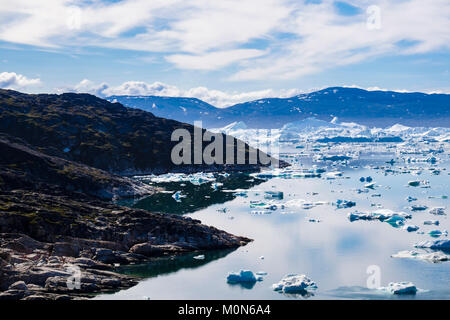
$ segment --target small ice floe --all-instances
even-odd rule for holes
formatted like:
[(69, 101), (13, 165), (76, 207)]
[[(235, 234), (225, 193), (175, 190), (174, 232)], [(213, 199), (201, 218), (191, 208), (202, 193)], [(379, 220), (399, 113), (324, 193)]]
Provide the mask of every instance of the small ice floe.
[(317, 289), (316, 283), (310, 279), (305, 275), (290, 274), (282, 278), (281, 281), (277, 283), (272, 285), (273, 290), (288, 294), (303, 293), (309, 290), (313, 289)]
[(265, 215), (273, 213), (271, 212), (273, 211), (263, 210), (253, 210), (249, 212), (251, 213), (249, 214), (256, 215)]
[(336, 206), (338, 209), (345, 208), (349, 208), (355, 206), (356, 206), (356, 202), (352, 201), (350, 201), (338, 199), (336, 202)]
[(408, 186), (417, 187), (421, 186), (425, 186), (429, 185), (429, 181), (421, 180), (413, 180), (408, 182)]
[(70, 152), (72, 150), (68, 147), (67, 147), (63, 149), (63, 152), (66, 153)]
[(418, 291), (415, 285), (411, 282), (396, 282), (398, 283), (390, 282), (387, 287), (383, 287), (379, 288), (380, 290), (385, 291), (391, 294), (398, 295), (415, 295)]
[(400, 225), (404, 223), (405, 219), (410, 219), (412, 216), (409, 214), (402, 212), (395, 212), (391, 210), (387, 209), (380, 209), (373, 212), (363, 213), (365, 212), (353, 212), (348, 214), (349, 221), (366, 220), (378, 220), (383, 222), (387, 222), (393, 225)]
[(223, 183), (217, 182), (211, 184), (212, 189), (216, 191), (218, 190), (220, 186), (223, 186)]
[(172, 195), (172, 199), (173, 198), (178, 202), (182, 201), (181, 200), (181, 198), (185, 198), (187, 196), (185, 195), (184, 195), (180, 192), (182, 191), (177, 191)]
[(374, 182), (370, 182), (372, 183), (368, 183), (364, 185), (365, 188), (370, 189), (374, 189), (376, 185)]
[(253, 208), (263, 209), (270, 210), (277, 210), (279, 206), (283, 209), (284, 209), (284, 205), (275, 204), (274, 202), (270, 202), (266, 203), (262, 201), (256, 200), (251, 200), (250, 203), (250, 207)]
[(230, 283), (243, 283), (248, 282), (253, 283), (257, 281), (262, 281), (263, 277), (260, 275), (255, 275), (252, 271), (248, 270), (240, 270), (240, 272), (236, 273), (229, 273), (227, 277), (227, 282)]
[(428, 207), (424, 205), (414, 205), (410, 207), (410, 210), (413, 211), (423, 211), (427, 209), (428, 209)]
[(439, 230), (431, 230), (433, 231), (429, 231), (428, 234), (432, 237), (438, 238), (439, 237), (443, 235), (446, 236), (448, 235), (448, 232), (446, 231), (443, 232)]
[(329, 180), (333, 180), (343, 176), (343, 172), (339, 171), (333, 171), (335, 172), (330, 172), (326, 173), (326, 179)]
[(383, 195), (379, 194), (372, 194), (371, 197), (380, 197)]
[(409, 196), (406, 198), (406, 201), (410, 202), (417, 201), (417, 198), (416, 198)]
[(402, 228), (405, 230), (409, 232), (414, 232), (418, 230), (419, 230), (419, 226), (415, 225), (406, 225)]
[(432, 252), (421, 252), (413, 250), (409, 251), (401, 251), (396, 254), (391, 255), (391, 257), (396, 258), (402, 258), (415, 259), (429, 262), (434, 263), (442, 262), (450, 260), (450, 256), (440, 251)]
[(434, 225), (438, 226), (439, 225), (439, 221), (437, 220), (427, 220), (422, 223), (425, 225)]
[(266, 191), (264, 194), (264, 198), (268, 199), (272, 199), (274, 198), (279, 199), (283, 199), (284, 195), (284, 193), (280, 191)]
[(436, 207), (432, 208), (429, 212), (430, 214), (437, 215), (446, 215), (445, 210), (445, 208), (443, 207)]
[(292, 208), (311, 209), (317, 206), (321, 205), (330, 204), (327, 202), (323, 201), (319, 201), (311, 202), (301, 199), (293, 199), (284, 203), (284, 206), (288, 208)]
[(419, 242), (414, 245), (414, 247), (419, 248), (425, 248), (441, 250), (449, 250), (450, 248), (450, 240), (435, 240), (433, 241), (425, 241)]
[(205, 255), (201, 254), (203, 255), (198, 255), (193, 257), (193, 259), (200, 260), (204, 260), (205, 259)]

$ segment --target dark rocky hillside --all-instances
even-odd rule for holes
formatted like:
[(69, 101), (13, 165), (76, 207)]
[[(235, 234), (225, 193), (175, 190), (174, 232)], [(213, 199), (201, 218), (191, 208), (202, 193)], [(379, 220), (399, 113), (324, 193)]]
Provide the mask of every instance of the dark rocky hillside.
[[(174, 171), (235, 170), (259, 168), (258, 165), (221, 166), (195, 165), (174, 165), (171, 160), (171, 150), (178, 142), (171, 142), (171, 134), (175, 129), (182, 128), (188, 130), (193, 136), (193, 126), (176, 121), (157, 117), (151, 113), (137, 109), (125, 107), (118, 103), (112, 103), (88, 94), (80, 94), (68, 93), (57, 95), (42, 94), (34, 95), (25, 94), (10, 90), (0, 90), (0, 131), (15, 137), (19, 137), (42, 152), (46, 154), (81, 163), (110, 172), (121, 174), (160, 173)], [(208, 144), (204, 142), (203, 149)]]

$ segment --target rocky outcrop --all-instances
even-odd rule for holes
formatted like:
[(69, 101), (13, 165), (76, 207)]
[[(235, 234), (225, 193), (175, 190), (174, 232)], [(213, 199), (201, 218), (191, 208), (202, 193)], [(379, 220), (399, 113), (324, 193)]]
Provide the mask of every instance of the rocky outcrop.
[[(137, 279), (113, 273), (115, 264), (141, 263), (152, 257), (178, 254), (203, 250), (236, 248), (249, 242), (248, 238), (235, 236), (215, 228), (203, 225), (200, 221), (175, 215), (151, 213), (144, 210), (126, 208), (87, 197), (75, 199), (66, 195), (49, 195), (20, 190), (0, 192), (0, 292), (0, 299), (64, 299), (85, 297), (86, 294), (118, 290), (136, 284)], [(68, 288), (67, 282), (73, 275), (74, 266), (81, 269), (80, 286), (77, 290)]]
[(77, 163), (53, 156), (49, 156), (28, 145), (20, 139), (6, 135), (0, 133), (0, 154), (9, 155), (4, 157), (0, 157), (0, 190), (23, 189), (39, 190), (40, 192), (53, 193), (56, 191), (67, 193), (78, 193), (93, 196), (101, 199), (110, 200), (114, 198), (132, 197), (147, 195), (154, 193), (155, 189), (147, 184), (129, 178), (111, 174), (105, 171)]

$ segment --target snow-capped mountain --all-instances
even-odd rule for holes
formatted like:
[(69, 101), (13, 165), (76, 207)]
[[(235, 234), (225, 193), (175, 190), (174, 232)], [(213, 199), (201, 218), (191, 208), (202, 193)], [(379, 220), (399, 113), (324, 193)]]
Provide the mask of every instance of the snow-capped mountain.
[(119, 102), (127, 106), (139, 108), (149, 111), (159, 116), (190, 123), (196, 120), (202, 120), (205, 128), (222, 127), (233, 122), (244, 121), (249, 128), (280, 128), (284, 125), (309, 118), (314, 118), (328, 123), (337, 116), (342, 122), (353, 123), (384, 128), (397, 124), (401, 124), (391, 130), (402, 130), (402, 126), (419, 127), (450, 127), (450, 94), (403, 93), (388, 91), (369, 91), (355, 88), (333, 87), (326, 89), (289, 98), (268, 98), (242, 103), (226, 108), (217, 108), (200, 100), (193, 98), (181, 98), (146, 96), (110, 96), (107, 100)]

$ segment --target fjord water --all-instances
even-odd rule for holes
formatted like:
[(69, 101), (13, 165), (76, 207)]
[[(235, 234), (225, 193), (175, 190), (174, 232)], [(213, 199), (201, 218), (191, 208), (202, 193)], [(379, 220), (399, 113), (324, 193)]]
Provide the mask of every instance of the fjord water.
[[(142, 280), (135, 287), (112, 294), (98, 296), (97, 299), (217, 299), (432, 299), (450, 299), (450, 262), (432, 263), (419, 260), (392, 258), (391, 255), (404, 250), (413, 250), (414, 243), (425, 240), (437, 240), (426, 234), (431, 230), (448, 230), (450, 226), (447, 216), (437, 216), (430, 214), (428, 210), (412, 212), (409, 207), (414, 204), (432, 207), (448, 207), (449, 200), (442, 195), (448, 195), (450, 185), (448, 159), (436, 166), (447, 169), (436, 175), (428, 170), (432, 165), (428, 163), (410, 165), (423, 168), (418, 175), (410, 173), (397, 173), (396, 169), (406, 167), (406, 163), (386, 164), (387, 159), (375, 158), (364, 162), (356, 162), (337, 168), (343, 172), (343, 176), (336, 179), (327, 179), (325, 173), (319, 178), (295, 178), (291, 179), (275, 178), (260, 182), (252, 182), (252, 177), (240, 174), (239, 179), (247, 188), (247, 197), (237, 196), (225, 189), (226, 185), (214, 192), (210, 183), (202, 184), (202, 188), (209, 188), (212, 200), (196, 190), (185, 190), (188, 196), (177, 203), (169, 193), (143, 200), (133, 205), (151, 210), (172, 211), (178, 206), (185, 215), (234, 234), (249, 237), (255, 241), (235, 250), (204, 252), (205, 260), (193, 259), (198, 253), (172, 258), (159, 258), (145, 265), (122, 267), (120, 272), (142, 276)], [(381, 221), (349, 221), (347, 214), (354, 211), (373, 212), (377, 207), (410, 213), (413, 217), (405, 223), (417, 225), (424, 234), (410, 232)], [(274, 210), (267, 214), (251, 214), (250, 200), (269, 201), (263, 197), (265, 191), (283, 191), (284, 197), (279, 203), (295, 199), (304, 199), (309, 202), (324, 201), (329, 203), (306, 209), (292, 207)], [(287, 296), (272, 290), (271, 286), (289, 273), (305, 274), (317, 283), (318, 289), (308, 296)], [(380, 291), (367, 288), (367, 281), (370, 276), (367, 272), (369, 266), (378, 266), (380, 271), (380, 286), (386, 286), (390, 282), (411, 281), (421, 290), (414, 296), (395, 296)], [(231, 285), (226, 282), (227, 274), (242, 269), (267, 272), (264, 280), (253, 285)], [(367, 193), (358, 193), (356, 189), (365, 189), (359, 178), (371, 176), (377, 187)], [(339, 199), (355, 201), (356, 207), (339, 209), (330, 203)], [(168, 190), (182, 190), (193, 186), (188, 182), (170, 183)], [(428, 180), (430, 188), (412, 187), (406, 185), (412, 180)], [(425, 226), (423, 220), (440, 220), (440, 226)], [(405, 199), (409, 196), (419, 199), (410, 203)], [(329, 172), (337, 169), (328, 167)], [(307, 167), (312, 164), (302, 163)]]

